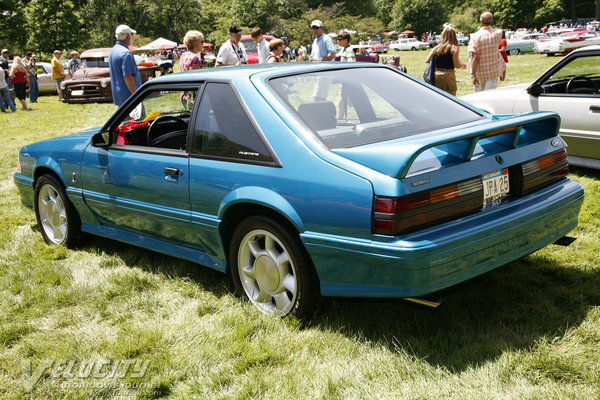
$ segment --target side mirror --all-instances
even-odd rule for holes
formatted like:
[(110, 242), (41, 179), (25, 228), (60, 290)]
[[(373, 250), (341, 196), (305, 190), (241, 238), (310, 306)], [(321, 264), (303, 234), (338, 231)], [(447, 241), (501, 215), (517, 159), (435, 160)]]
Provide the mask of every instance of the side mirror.
[(95, 134), (91, 137), (91, 145), (95, 147), (107, 148), (110, 144), (110, 137), (109, 132), (105, 131), (103, 132), (99, 132)]
[(542, 93), (542, 89), (540, 84), (535, 83), (528, 87), (527, 90), (528, 94), (532, 95), (533, 96), (538, 96)]

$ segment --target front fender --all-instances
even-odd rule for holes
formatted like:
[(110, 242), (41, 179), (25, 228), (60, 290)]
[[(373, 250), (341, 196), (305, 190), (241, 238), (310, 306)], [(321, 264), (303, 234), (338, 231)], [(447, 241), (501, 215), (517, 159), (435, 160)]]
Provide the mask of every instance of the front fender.
[(32, 176), (34, 180), (34, 184), (37, 177), (37, 171), (41, 168), (47, 168), (52, 170), (61, 180), (65, 187), (69, 187), (68, 186), (67, 180), (61, 167), (57, 161), (53, 158), (48, 156), (41, 156), (36, 159), (36, 164), (34, 168)]
[(273, 210), (287, 218), (296, 228), (300, 233), (305, 231), (304, 225), (300, 217), (292, 205), (282, 196), (278, 193), (262, 187), (250, 186), (241, 187), (229, 193), (222, 201), (219, 207), (218, 214), (219, 219), (223, 219), (228, 209), (233, 206), (240, 203), (249, 203), (263, 206)]

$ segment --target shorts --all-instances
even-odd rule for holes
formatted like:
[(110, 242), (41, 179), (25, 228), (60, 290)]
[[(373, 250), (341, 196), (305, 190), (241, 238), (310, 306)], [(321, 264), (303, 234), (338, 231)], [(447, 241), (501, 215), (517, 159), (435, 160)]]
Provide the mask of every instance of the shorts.
[(55, 79), (58, 91), (59, 89), (60, 91), (60, 86), (61, 84), (64, 80), (64, 78), (58, 78), (56, 79)]
[(456, 95), (457, 87), (455, 73), (454, 69), (436, 68), (435, 72), (435, 76), (434, 85), (438, 88), (447, 92), (453, 95)]
[(26, 96), (27, 89), (27, 85), (24, 81), (20, 83), (13, 83), (14, 87), (15, 95), (19, 100), (25, 100)]

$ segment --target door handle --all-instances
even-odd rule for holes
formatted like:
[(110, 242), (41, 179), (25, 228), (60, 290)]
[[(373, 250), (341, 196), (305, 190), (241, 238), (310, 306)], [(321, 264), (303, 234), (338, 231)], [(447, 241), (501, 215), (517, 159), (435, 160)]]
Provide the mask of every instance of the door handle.
[(176, 168), (170, 167), (165, 167), (164, 171), (165, 175), (176, 176), (183, 175), (183, 171)]
[(600, 105), (591, 105), (589, 108), (590, 111), (595, 112), (600, 112)]

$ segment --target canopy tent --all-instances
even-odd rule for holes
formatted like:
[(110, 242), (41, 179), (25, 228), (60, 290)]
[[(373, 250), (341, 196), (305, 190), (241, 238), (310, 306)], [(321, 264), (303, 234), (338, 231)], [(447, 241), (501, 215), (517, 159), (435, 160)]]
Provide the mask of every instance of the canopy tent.
[(405, 30), (400, 33), (402, 34), (414, 34), (415, 32), (411, 30)]
[(149, 50), (156, 50), (169, 49), (176, 48), (178, 43), (163, 38), (161, 37), (148, 44), (137, 49), (138, 50), (144, 51)]

